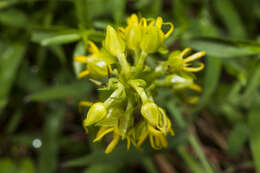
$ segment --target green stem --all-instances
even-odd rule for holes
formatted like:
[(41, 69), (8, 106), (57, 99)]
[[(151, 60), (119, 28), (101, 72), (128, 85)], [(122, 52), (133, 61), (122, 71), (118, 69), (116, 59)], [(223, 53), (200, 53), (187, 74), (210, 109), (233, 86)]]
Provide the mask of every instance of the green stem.
[[(189, 143), (191, 144), (195, 151), (198, 156), (199, 159), (202, 164), (203, 167), (207, 173), (214, 173), (214, 172), (209, 163), (202, 150), (200, 145), (198, 141), (193, 134), (189, 134), (188, 139)], [(177, 124), (182, 128), (186, 128), (188, 126), (183, 117), (181, 114), (181, 110), (177, 107), (176, 102), (173, 100), (171, 100), (168, 104), (167, 106), (169, 111), (171, 112), (175, 119)]]
[(131, 81), (129, 82), (130, 84), (136, 91), (140, 97), (143, 103), (147, 102), (149, 100), (147, 94), (146, 94), (144, 89), (143, 88), (136, 85), (134, 81)]
[(135, 71), (137, 75), (143, 70), (144, 64), (147, 57), (147, 53), (143, 51), (142, 51), (139, 58), (136, 66)]
[(127, 61), (126, 58), (125, 54), (122, 54), (118, 56), (118, 58), (121, 68), (121, 73), (125, 75), (127, 78), (130, 74), (129, 75), (130, 71), (130, 66)]
[(123, 92), (125, 92), (124, 89), (120, 88), (119, 88), (117, 89), (116, 89), (104, 103), (106, 107), (110, 107), (117, 99), (117, 101), (121, 100), (124, 100), (125, 98), (125, 96)]
[(207, 173), (214, 173), (214, 172), (207, 160), (202, 150), (200, 145), (197, 140), (194, 136), (195, 135), (190, 134), (192, 135), (189, 135), (189, 139), (188, 137), (190, 143), (194, 149), (198, 156), (203, 166)]

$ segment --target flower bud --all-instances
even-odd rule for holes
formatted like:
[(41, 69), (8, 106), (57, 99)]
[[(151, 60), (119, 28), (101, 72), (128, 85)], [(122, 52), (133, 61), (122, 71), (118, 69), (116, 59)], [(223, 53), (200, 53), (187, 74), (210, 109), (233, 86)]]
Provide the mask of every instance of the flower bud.
[(108, 25), (106, 29), (106, 36), (104, 42), (104, 46), (107, 51), (114, 56), (120, 56), (123, 52), (124, 54), (125, 48), (125, 43), (115, 30), (114, 28), (109, 25)]
[(85, 125), (83, 126), (88, 126), (98, 122), (105, 118), (105, 117), (107, 114), (107, 110), (104, 104), (105, 103), (100, 102), (96, 102), (98, 103), (93, 104), (89, 110), (87, 114), (87, 116), (83, 123)]
[(164, 40), (164, 36), (160, 28), (153, 26), (149, 26), (145, 28), (143, 28), (143, 32), (142, 39), (140, 43), (140, 48), (147, 53), (153, 53), (157, 51), (162, 45)]
[(121, 108), (117, 107), (111, 107), (110, 109), (109, 107), (107, 114), (105, 118), (101, 121), (96, 124), (99, 126), (114, 126), (117, 122), (120, 117), (124, 115), (124, 111)]
[(173, 88), (174, 89), (178, 90), (179, 89), (183, 89), (188, 87), (194, 83), (193, 80), (193, 78), (191, 76), (185, 75), (184, 74), (180, 76), (175, 74), (174, 75), (170, 75), (166, 77), (168, 78), (166, 79), (168, 84), (170, 84)]
[(154, 103), (152, 102), (148, 102), (144, 104), (143, 104), (141, 108), (141, 113), (144, 118), (151, 124), (155, 126), (157, 125), (160, 114), (158, 106)]
[(182, 70), (183, 70), (184, 64), (184, 62), (182, 56), (179, 54), (182, 52), (178, 51), (175, 51), (173, 52), (169, 55), (167, 63), (166, 62), (167, 67), (167, 71), (172, 72), (170, 73), (178, 72)]
[(97, 58), (92, 58), (90, 59), (89, 60), (87, 66), (88, 71), (90, 71), (90, 72), (92, 76), (92, 77), (97, 78), (104, 77), (108, 75), (109, 66), (106, 62), (101, 59)]
[(140, 26), (136, 25), (132, 24), (134, 25), (130, 25), (127, 29), (125, 35), (126, 43), (128, 48), (132, 50), (134, 50), (139, 49), (139, 45), (142, 37), (141, 28)]

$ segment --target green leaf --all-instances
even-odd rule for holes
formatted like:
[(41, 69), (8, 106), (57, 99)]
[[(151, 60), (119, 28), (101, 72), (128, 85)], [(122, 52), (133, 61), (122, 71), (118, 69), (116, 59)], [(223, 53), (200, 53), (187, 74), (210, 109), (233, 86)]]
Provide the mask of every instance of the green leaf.
[(51, 88), (40, 91), (29, 96), (28, 97), (29, 100), (35, 101), (39, 101), (44, 102), (52, 100), (63, 99), (70, 97), (78, 97), (83, 95), (81, 94), (87, 95), (91, 90), (93, 85), (87, 82), (74, 82), (73, 84), (60, 86), (55, 86)]
[(204, 172), (202, 167), (199, 164), (191, 155), (186, 149), (184, 146), (179, 146), (178, 149), (178, 151), (181, 156), (186, 163), (189, 169), (192, 170), (193, 173), (200, 173)]
[(92, 165), (83, 172), (86, 173), (105, 173), (103, 172), (110, 173), (116, 173), (118, 172), (120, 167), (118, 166), (121, 164), (96, 164)]
[(31, 25), (28, 24), (30, 24), (28, 19), (26, 15), (23, 12), (16, 9), (8, 9), (10, 10), (0, 11), (0, 23), (2, 23), (2, 24), (14, 27), (25, 28)]
[(136, 150), (131, 150), (127, 152), (126, 153), (126, 148), (121, 146), (118, 146), (113, 152), (108, 155), (103, 152), (105, 151), (100, 151), (94, 152), (90, 154), (83, 157), (72, 160), (65, 162), (64, 166), (66, 167), (85, 166), (89, 164), (112, 163), (111, 164), (115, 163), (119, 164), (118, 163), (122, 164), (128, 161), (134, 161), (141, 160), (145, 155)]
[(65, 65), (67, 61), (65, 53), (61, 46), (51, 46), (50, 49), (57, 57), (59, 60), (61, 64)]
[(21, 110), (16, 110), (18, 111), (14, 113), (11, 117), (8, 123), (8, 125), (6, 129), (6, 133), (10, 134), (14, 132), (16, 129), (18, 125), (21, 120), (22, 116)]
[(74, 42), (79, 40), (80, 38), (81, 40), (81, 36), (77, 30), (76, 30), (70, 29), (72, 30), (66, 30), (58, 32), (50, 32), (42, 31), (34, 32), (32, 35), (32, 41), (40, 43), (43, 46), (56, 45), (60, 45), (62, 44)]
[(194, 111), (196, 112), (206, 105), (214, 92), (218, 85), (219, 78), (221, 73), (222, 66), (222, 62), (221, 59), (213, 57), (208, 57), (207, 59), (205, 76), (204, 79), (203, 92), (197, 105)]
[(8, 7), (12, 5), (13, 5), (19, 1), (17, 0), (2, 0), (0, 3), (0, 9)]
[(117, 24), (121, 23), (123, 20), (123, 19), (125, 12), (126, 2), (128, 1), (124, 0), (115, 0), (111, 1), (108, 2), (110, 2), (110, 6), (114, 9), (112, 11), (113, 17), (114, 19)]
[(14, 80), (16, 76), (16, 72), (23, 57), (25, 50), (25, 44), (18, 44), (18, 43), (14, 45), (5, 45), (0, 43), (0, 46), (5, 49), (0, 53), (1, 54), (0, 59), (0, 87), (1, 85), (0, 94), (0, 111), (3, 105), (4, 106), (7, 102), (7, 98), (11, 87)]
[(146, 172), (153, 173), (157, 173), (158, 172), (157, 169), (154, 164), (151, 158), (147, 157), (143, 159), (142, 162), (146, 170)]
[[(40, 148), (39, 165), (39, 173), (52, 173), (56, 172), (57, 165), (58, 161), (59, 147), (59, 143), (58, 138), (59, 140), (61, 130), (63, 125), (63, 121), (65, 113), (64, 107), (60, 105), (53, 105), (54, 108), (51, 108), (56, 111), (53, 111), (48, 115), (44, 125), (43, 137), (42, 142), (42, 147)], [(59, 109), (56, 108), (60, 107), (59, 108)]]
[(215, 0), (217, 1), (213, 1), (218, 14), (220, 15), (220, 18), (224, 23), (228, 29), (230, 34), (231, 34), (231, 37), (238, 39), (243, 39), (247, 36), (246, 35), (245, 29), (240, 19), (240, 17), (238, 13), (230, 0)]
[(86, 28), (90, 28), (91, 26), (91, 22), (88, 16), (88, 7), (87, 9), (88, 4), (88, 0), (78, 0), (74, 1), (76, 12), (77, 18), (78, 16), (78, 20), (80, 24), (81, 25), (82, 25)]
[(231, 131), (228, 140), (228, 150), (232, 155), (237, 156), (239, 155), (243, 148), (246, 141), (247, 141), (249, 133), (248, 132), (248, 127), (246, 123), (242, 122), (241, 123), (237, 123), (233, 129)]
[(35, 167), (33, 161), (29, 159), (23, 159), (20, 164), (20, 166), (18, 172), (19, 173), (35, 173), (36, 171), (35, 172)]
[(260, 85), (260, 66), (259, 64), (255, 66), (251, 77), (248, 81), (248, 83), (244, 93), (242, 97), (243, 99), (242, 98), (242, 102), (245, 106), (249, 106), (253, 103), (252, 102), (254, 99)]
[(32, 143), (34, 139), (39, 138), (40, 135), (36, 133), (37, 134), (33, 134), (26, 132), (28, 133), (16, 134), (11, 136), (10, 140), (17, 145), (22, 145), (28, 147), (32, 147)]
[(248, 121), (249, 127), (250, 143), (251, 151), (253, 156), (254, 162), (256, 169), (256, 173), (260, 173), (260, 137), (260, 125), (259, 127), (260, 121), (260, 105), (258, 104), (252, 106), (249, 113), (249, 117)]
[(0, 172), (3, 173), (15, 173), (16, 171), (16, 166), (14, 162), (10, 159), (8, 158), (4, 158), (6, 159), (1, 159), (0, 162)]
[(184, 45), (188, 47), (190, 47), (196, 50), (201, 50), (206, 51), (207, 55), (216, 57), (221, 58), (240, 57), (252, 55), (260, 54), (260, 43), (255, 41), (234, 41), (216, 38), (213, 38), (205, 37), (203, 38), (197, 38), (189, 40), (184, 41)]

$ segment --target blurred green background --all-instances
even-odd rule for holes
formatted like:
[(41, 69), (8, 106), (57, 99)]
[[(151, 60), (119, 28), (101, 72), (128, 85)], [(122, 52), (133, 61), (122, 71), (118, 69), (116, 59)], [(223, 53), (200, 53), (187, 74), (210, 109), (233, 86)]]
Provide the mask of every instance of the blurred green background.
[[(260, 0), (242, 0), (0, 0), (0, 173), (112, 173), (116, 172), (179, 173), (246, 173), (255, 172), (260, 173)], [(78, 111), (78, 101), (83, 100), (96, 101), (99, 93), (93, 83), (86, 79), (78, 80), (75, 76), (75, 71), (79, 70), (78, 64), (73, 64), (73, 55), (78, 55), (84, 53), (83, 41), (89, 39), (99, 42), (104, 38), (104, 30), (107, 24), (117, 26), (125, 24), (125, 18), (132, 13), (141, 14), (145, 17), (152, 17), (161, 16), (167, 21), (172, 22), (175, 26), (174, 34), (167, 40), (167, 46), (172, 50), (190, 47), (196, 50), (204, 50), (208, 53), (205, 59), (206, 69), (199, 73), (197, 81), (204, 88), (199, 101), (196, 105), (190, 105), (174, 97), (171, 90), (159, 90), (156, 102), (166, 109), (172, 120), (176, 136), (168, 137), (169, 145), (168, 149), (157, 151), (151, 149), (147, 142), (143, 153), (133, 148), (127, 153), (125, 144), (121, 144), (109, 155), (104, 155), (104, 148), (109, 140), (99, 143), (91, 143), (94, 133), (86, 135), (81, 125), (83, 117)]]

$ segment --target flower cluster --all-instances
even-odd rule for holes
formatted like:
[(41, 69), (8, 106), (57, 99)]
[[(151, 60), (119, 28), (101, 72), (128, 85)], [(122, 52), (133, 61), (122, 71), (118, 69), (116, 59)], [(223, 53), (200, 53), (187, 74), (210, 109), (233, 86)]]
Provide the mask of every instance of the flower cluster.
[[(186, 88), (200, 92), (201, 88), (194, 82), (194, 77), (193, 73), (202, 70), (204, 66), (202, 63), (191, 63), (195, 60), (204, 56), (206, 52), (199, 52), (188, 56), (192, 50), (188, 48), (181, 51), (175, 51), (170, 53), (166, 61), (159, 61), (155, 68), (150, 66), (146, 63), (146, 59), (152, 54), (157, 53), (167, 54), (169, 49), (163, 44), (173, 31), (174, 28), (172, 23), (166, 22), (160, 17), (156, 19), (148, 18), (139, 18), (134, 14), (127, 18), (127, 24), (126, 28), (120, 27), (116, 30), (111, 26), (107, 26), (105, 39), (101, 50), (91, 41), (88, 42), (87, 47), (90, 56), (78, 56), (74, 57), (74, 61), (80, 62), (86, 64), (86, 69), (77, 75), (80, 78), (88, 76), (92, 79), (106, 81), (105, 87), (100, 89), (106, 90), (111, 92), (110, 96), (102, 102), (91, 103), (82, 101), (80, 106), (91, 106), (84, 121), (83, 125), (87, 133), (87, 127), (93, 125), (98, 126), (99, 130), (96, 135), (94, 142), (99, 141), (108, 133), (112, 133), (113, 139), (106, 148), (105, 153), (110, 153), (115, 147), (121, 139), (127, 141), (127, 148), (129, 149), (131, 144), (140, 149), (144, 141), (148, 138), (153, 149), (160, 149), (168, 146), (166, 136), (169, 134), (174, 135), (172, 128), (171, 122), (164, 109), (156, 104), (154, 98), (154, 91), (161, 87), (170, 87), (175, 91), (181, 91)], [(190, 102), (196, 101), (193, 97)]]

